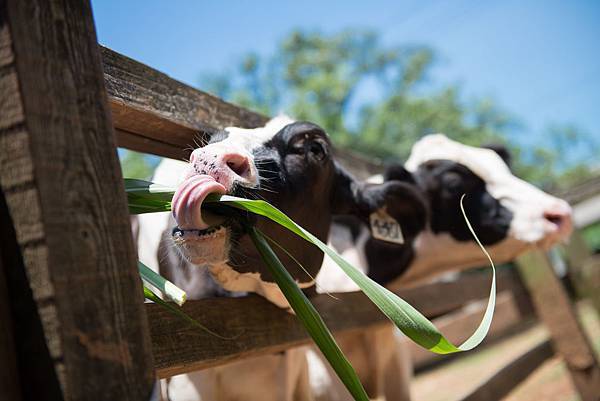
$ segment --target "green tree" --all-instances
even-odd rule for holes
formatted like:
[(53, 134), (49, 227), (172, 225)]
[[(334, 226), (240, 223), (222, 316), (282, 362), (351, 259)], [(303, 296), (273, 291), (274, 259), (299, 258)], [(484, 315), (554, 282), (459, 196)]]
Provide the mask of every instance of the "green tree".
[(156, 158), (142, 153), (126, 150), (120, 150), (119, 153), (122, 172), (125, 178), (149, 179), (152, 175), (156, 163), (152, 161)]

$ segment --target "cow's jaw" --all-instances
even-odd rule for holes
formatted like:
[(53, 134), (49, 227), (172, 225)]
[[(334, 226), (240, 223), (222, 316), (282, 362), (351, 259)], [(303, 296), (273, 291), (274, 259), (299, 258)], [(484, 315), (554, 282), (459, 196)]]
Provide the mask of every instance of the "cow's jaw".
[(176, 228), (173, 232), (173, 239), (174, 243), (178, 248), (186, 260), (195, 265), (213, 265), (226, 263), (228, 259), (230, 245), (231, 229), (222, 225), (217, 227), (210, 227), (204, 230), (183, 230)]

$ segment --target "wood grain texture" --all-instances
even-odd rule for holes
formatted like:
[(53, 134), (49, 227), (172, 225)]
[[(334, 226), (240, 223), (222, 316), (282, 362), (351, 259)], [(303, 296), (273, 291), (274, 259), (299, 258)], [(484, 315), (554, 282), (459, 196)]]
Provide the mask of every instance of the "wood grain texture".
[[(280, 352), (290, 347), (308, 343), (310, 339), (295, 317), (257, 296), (249, 296), (242, 298), (215, 298), (197, 301), (189, 301), (183, 306), (184, 311), (209, 328), (223, 336), (236, 338), (224, 340), (203, 332), (173, 316), (162, 308), (152, 304), (146, 305), (149, 318), (153, 349), (157, 372), (161, 378), (224, 364), (231, 361), (258, 355)], [(448, 283), (437, 283), (402, 291), (398, 294), (429, 317), (447, 312), (461, 306), (470, 301), (486, 297), (489, 292), (489, 275), (468, 275), (466, 282)], [(334, 294), (338, 300), (323, 294), (311, 299), (328, 326), (335, 334), (350, 333), (357, 330), (367, 330), (371, 325), (388, 324), (387, 318), (361, 293)], [(499, 289), (514, 291), (514, 273), (502, 272), (499, 278)], [(465, 286), (481, 287), (471, 291), (453, 291)]]
[(0, 107), (0, 187), (5, 196), (34, 300), (41, 320), (47, 345), (65, 400), (139, 400), (148, 398), (153, 386), (153, 364), (140, 280), (137, 272), (124, 191), (114, 141), (114, 136), (90, 5), (88, 1), (78, 2), (59, 0), (0, 0)]
[[(133, 150), (178, 159), (187, 159), (190, 147), (196, 147), (196, 143), (208, 138), (210, 134), (229, 126), (252, 128), (262, 126), (268, 121), (268, 117), (224, 101), (207, 93), (191, 87), (145, 65), (104, 47), (100, 47), (103, 61), (104, 76), (116, 132), (118, 145)], [(381, 172), (384, 167), (379, 160), (369, 160), (355, 153), (344, 150), (336, 150), (336, 156), (341, 164), (358, 177), (364, 179)]]
[(554, 355), (553, 349), (549, 340), (543, 340), (522, 354), (518, 356), (512, 361), (501, 368), (487, 379), (477, 385), (476, 388), (459, 401), (482, 401), (499, 400), (506, 396), (509, 392), (522, 382), (536, 369), (543, 363)]
[(565, 361), (574, 383), (583, 401), (597, 400), (600, 395), (600, 367), (588, 340), (575, 313), (574, 307), (559, 279), (555, 275), (552, 265), (547, 255), (541, 251), (531, 251), (518, 259), (519, 272), (531, 296), (537, 314), (550, 331), (552, 342), (557, 352)]

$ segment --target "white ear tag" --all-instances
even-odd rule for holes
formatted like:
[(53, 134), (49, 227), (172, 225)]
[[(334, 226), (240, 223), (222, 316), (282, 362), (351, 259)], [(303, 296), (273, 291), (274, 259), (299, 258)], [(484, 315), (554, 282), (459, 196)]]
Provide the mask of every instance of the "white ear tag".
[(370, 215), (370, 222), (371, 232), (374, 238), (381, 240), (398, 244), (403, 244), (404, 240), (400, 225), (397, 221), (388, 214), (385, 207), (383, 207)]

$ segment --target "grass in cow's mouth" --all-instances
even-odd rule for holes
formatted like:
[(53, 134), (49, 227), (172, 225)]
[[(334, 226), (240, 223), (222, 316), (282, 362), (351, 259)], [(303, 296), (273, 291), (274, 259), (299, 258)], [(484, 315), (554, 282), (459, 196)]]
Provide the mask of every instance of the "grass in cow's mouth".
[[(395, 294), (373, 281), (313, 235), (294, 222), (279, 210), (263, 200), (251, 200), (225, 195), (209, 195), (203, 202), (210, 207), (229, 207), (263, 216), (279, 224), (316, 246), (331, 258), (358, 286), (375, 305), (408, 337), (421, 346), (435, 353), (444, 354), (466, 351), (474, 348), (482, 342), (490, 327), (495, 306), (496, 282), (494, 264), (475, 234), (465, 214), (461, 199), (461, 209), (469, 229), (488, 258), (492, 267), (492, 280), (487, 307), (483, 319), (474, 333), (461, 346), (456, 346), (447, 340), (432, 323), (413, 307)], [(299, 319), (355, 399), (368, 399), (354, 371), (347, 361), (320, 317), (276, 256), (261, 233), (249, 224), (248, 231), (254, 243), (274, 277), (282, 292), (296, 313)], [(145, 181), (125, 179), (125, 185), (130, 204), (130, 213), (146, 213), (170, 210), (170, 202), (175, 190)]]

